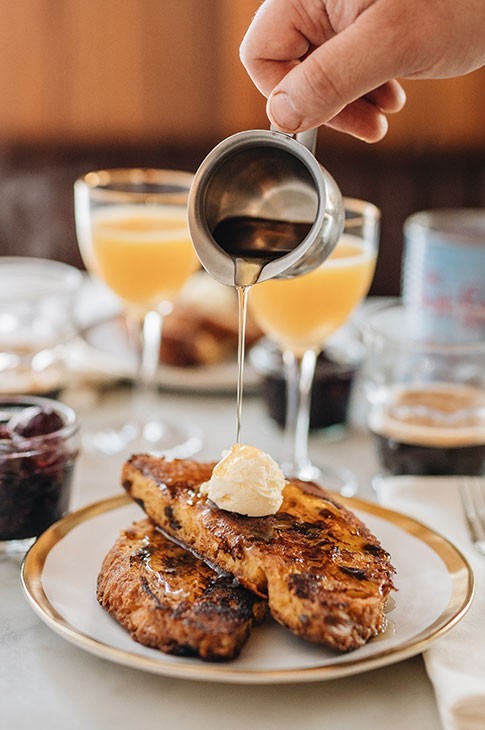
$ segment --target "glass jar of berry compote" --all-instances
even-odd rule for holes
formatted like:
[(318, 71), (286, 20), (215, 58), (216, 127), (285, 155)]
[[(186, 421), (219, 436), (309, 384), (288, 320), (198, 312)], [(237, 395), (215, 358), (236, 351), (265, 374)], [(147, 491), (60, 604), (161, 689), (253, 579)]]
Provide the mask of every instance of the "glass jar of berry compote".
[(76, 414), (70, 407), (56, 400), (32, 396), (0, 396), (0, 554), (24, 552), (45, 529), (62, 517), (68, 509), (73, 472), (80, 445), (79, 423)]

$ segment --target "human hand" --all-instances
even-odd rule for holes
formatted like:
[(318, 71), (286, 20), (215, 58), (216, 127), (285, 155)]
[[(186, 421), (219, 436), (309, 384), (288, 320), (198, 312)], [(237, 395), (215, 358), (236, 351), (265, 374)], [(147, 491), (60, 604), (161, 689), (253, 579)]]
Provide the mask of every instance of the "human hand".
[(485, 64), (485, 1), (479, 0), (344, 0), (266, 0), (258, 11), (245, 36), (240, 49), (241, 60), (258, 89), (268, 98), (267, 114), (274, 126), (286, 132), (297, 133), (323, 124), (371, 142), (379, 141), (388, 130), (387, 114), (399, 111), (405, 104), (405, 93), (396, 78), (439, 78), (462, 75)]

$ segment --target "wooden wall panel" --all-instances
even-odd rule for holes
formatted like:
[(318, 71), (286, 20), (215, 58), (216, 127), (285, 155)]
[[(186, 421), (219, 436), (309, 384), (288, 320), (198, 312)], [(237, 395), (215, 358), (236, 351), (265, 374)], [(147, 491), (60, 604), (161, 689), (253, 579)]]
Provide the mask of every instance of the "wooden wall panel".
[(202, 138), (249, 126), (264, 109), (263, 101), (247, 77), (238, 60), (238, 46), (250, 18), (259, 3), (254, 0), (147, 0), (0, 0), (0, 140), (133, 141)]
[[(221, 137), (238, 130), (267, 124), (263, 100), (249, 80), (238, 59), (238, 45), (261, 0), (0, 0), (0, 142), (138, 143), (179, 142), (190, 144)], [(409, 98), (406, 110), (392, 119), (389, 136), (382, 144), (382, 149), (485, 148), (485, 126), (483, 122), (485, 69), (460, 79), (406, 82)], [(344, 135), (322, 131), (325, 143), (334, 146), (352, 144)]]
[(268, 127), (269, 123), (265, 113), (265, 100), (250, 81), (239, 59), (239, 47), (250, 20), (261, 3), (261, 0), (246, 0), (238, 2), (229, 2), (225, 0), (217, 0), (217, 11), (216, 15), (218, 46), (219, 50), (217, 72), (219, 96), (218, 114), (220, 131), (227, 133), (251, 128)]
[(407, 104), (402, 112), (390, 118), (390, 130), (384, 144), (387, 148), (408, 146), (418, 151), (424, 149), (469, 149), (475, 147), (485, 149), (485, 67), (475, 72), (459, 78), (432, 80), (406, 81), (402, 82), (407, 94)]

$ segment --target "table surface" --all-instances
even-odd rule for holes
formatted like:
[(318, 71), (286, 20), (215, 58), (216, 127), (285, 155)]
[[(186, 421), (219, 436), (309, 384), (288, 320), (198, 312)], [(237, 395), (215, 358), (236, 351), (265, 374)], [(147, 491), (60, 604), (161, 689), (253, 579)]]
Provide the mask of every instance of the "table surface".
[[(265, 730), (297, 727), (301, 730), (358, 727), (362, 730), (406, 730), (415, 727), (437, 730), (441, 727), (433, 692), (420, 656), (377, 670), (342, 679), (305, 684), (275, 685), (237, 685), (188, 681), (155, 675), (117, 665), (96, 657), (70, 644), (51, 631), (35, 614), (23, 596), (19, 579), (20, 558), (4, 557), (0, 559), (0, 706), (1, 728), (30, 730), (33, 722), (39, 727), (51, 730), (105, 730), (112, 727), (121, 730), (155, 725), (164, 728), (211, 730), (245, 730), (264, 726)], [(198, 424), (204, 432), (204, 444), (201, 458), (217, 458), (228, 445), (228, 434), (235, 432), (235, 396), (161, 393), (159, 412)], [(376, 468), (372, 446), (364, 429), (358, 427), (358, 422), (339, 441), (329, 441), (320, 435), (311, 435), (310, 452), (313, 459), (335, 464), (343, 463), (358, 475), (360, 497), (373, 499), (370, 479)], [(77, 463), (72, 498), (73, 508), (119, 493), (120, 456), (108, 458), (84, 452)], [(73, 392), (65, 398), (80, 412), (85, 433), (108, 422), (112, 417), (127, 415), (129, 407), (129, 394), (126, 389), (101, 393), (87, 390)], [(281, 432), (267, 417), (260, 398), (252, 396), (244, 402), (242, 436), (278, 458), (281, 453)]]

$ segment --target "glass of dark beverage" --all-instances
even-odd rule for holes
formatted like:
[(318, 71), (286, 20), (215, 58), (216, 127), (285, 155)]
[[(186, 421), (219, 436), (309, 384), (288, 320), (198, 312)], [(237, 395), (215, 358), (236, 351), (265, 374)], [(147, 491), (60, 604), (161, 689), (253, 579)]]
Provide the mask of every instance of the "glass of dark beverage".
[(0, 554), (23, 553), (44, 530), (59, 519), (68, 510), (73, 471), (79, 448), (79, 424), (75, 411), (58, 401), (41, 397), (19, 396), (2, 396), (0, 400)]
[(377, 311), (364, 325), (363, 332), (366, 353), (363, 369), (363, 381), (369, 405), (368, 424), (374, 437), (382, 475), (400, 475), (442, 476), (449, 475), (483, 475), (485, 471), (485, 342), (442, 342), (433, 342), (429, 334), (423, 338), (416, 311), (397, 305)]
[[(350, 402), (351, 390), (358, 363), (352, 352), (334, 353), (331, 347), (318, 354), (313, 382), (311, 386), (309, 424), (309, 430), (313, 432), (318, 431), (330, 439), (337, 438), (345, 432)], [(285, 428), (287, 413), (287, 391), (282, 353), (272, 340), (264, 338), (251, 349), (249, 356), (252, 366), (262, 377), (262, 394), (270, 418), (281, 428)]]

